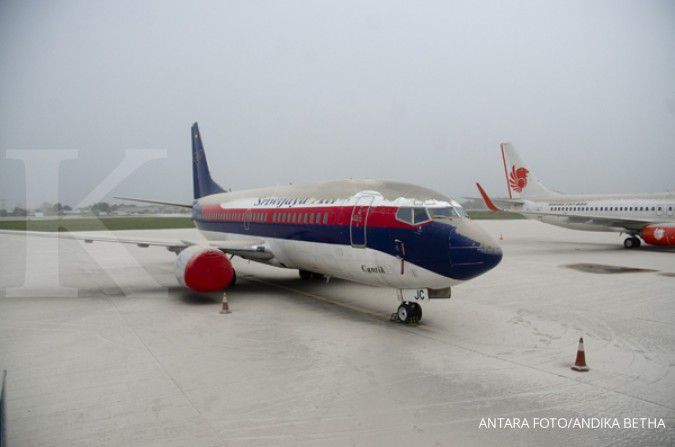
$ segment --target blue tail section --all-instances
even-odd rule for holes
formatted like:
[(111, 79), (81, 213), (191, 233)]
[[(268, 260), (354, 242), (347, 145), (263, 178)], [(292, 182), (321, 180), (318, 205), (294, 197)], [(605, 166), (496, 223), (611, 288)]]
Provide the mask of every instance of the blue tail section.
[(199, 131), (198, 124), (194, 123), (191, 130), (192, 150), (193, 178), (194, 200), (209, 195), (224, 192), (224, 189), (215, 182), (211, 177), (204, 151), (201, 137)]

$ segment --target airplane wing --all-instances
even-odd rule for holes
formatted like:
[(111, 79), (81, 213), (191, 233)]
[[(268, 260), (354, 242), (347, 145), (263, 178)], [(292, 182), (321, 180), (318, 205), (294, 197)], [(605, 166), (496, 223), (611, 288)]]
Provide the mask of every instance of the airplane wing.
[(194, 208), (191, 204), (180, 203), (154, 200), (128, 197), (120, 196), (116, 196), (113, 198), (122, 200), (139, 202), (143, 203), (147, 203), (160, 205), (164, 205), (180, 207), (189, 208)]
[(129, 244), (144, 248), (152, 246), (162, 247), (177, 254), (184, 249), (190, 246), (197, 245), (212, 247), (229, 254), (236, 255), (249, 259), (263, 260), (272, 258), (273, 254), (266, 247), (263, 240), (254, 240), (210, 241), (167, 239), (155, 239), (109, 235), (98, 235), (90, 233), (84, 234), (79, 233), (59, 232), (20, 231), (0, 230), (0, 234), (6, 234), (20, 236), (51, 238), (66, 240), (80, 240), (87, 243), (100, 242)]
[(622, 228), (631, 231), (636, 231), (641, 229), (647, 225), (655, 223), (653, 220), (647, 219), (624, 218), (618, 217), (596, 217), (573, 215), (564, 215), (540, 211), (523, 211), (516, 209), (510, 210), (526, 216), (547, 216), (566, 217), (569, 223), (592, 224), (600, 225), (619, 229)]

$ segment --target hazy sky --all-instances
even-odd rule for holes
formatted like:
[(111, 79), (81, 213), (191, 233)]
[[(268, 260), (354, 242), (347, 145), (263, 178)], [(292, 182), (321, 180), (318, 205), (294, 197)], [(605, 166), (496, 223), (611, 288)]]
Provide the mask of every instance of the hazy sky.
[(25, 200), (23, 163), (5, 159), (6, 149), (77, 149), (80, 159), (62, 164), (59, 196), (64, 203), (77, 204), (122, 161), (126, 149), (166, 149), (167, 159), (149, 162), (122, 183), (113, 193), (179, 201), (191, 200), (190, 124), (199, 121), (212, 173), (222, 186), (239, 189), (285, 183), (346, 178), (385, 178), (413, 182), (456, 197), (477, 195), (473, 182), (479, 180), (495, 195), (506, 194), (498, 143), (511, 140), (537, 176), (551, 188), (571, 193), (675, 190), (675, 1), (662, 1), (458, 2), (440, 1), (243, 1), (239, 2), (61, 1), (0, 1), (0, 196), (10, 207)]

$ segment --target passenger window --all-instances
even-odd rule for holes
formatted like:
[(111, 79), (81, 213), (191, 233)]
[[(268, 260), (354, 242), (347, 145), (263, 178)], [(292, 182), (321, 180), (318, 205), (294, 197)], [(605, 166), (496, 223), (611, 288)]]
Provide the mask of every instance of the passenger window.
[(408, 207), (403, 207), (399, 208), (396, 214), (396, 219), (398, 220), (412, 225), (413, 223), (412, 212), (412, 208)]
[(414, 223), (417, 224), (428, 221), (429, 220), (429, 216), (427, 212), (426, 208), (420, 208), (416, 207), (415, 209), (414, 207)]
[(308, 221), (308, 215), (307, 213), (303, 213), (303, 223), (305, 223), (305, 225)]
[(310, 224), (314, 224), (314, 213), (310, 213), (309, 216), (309, 222)]
[(328, 220), (328, 213), (326, 212), (324, 212), (323, 219), (323, 224), (327, 224)]

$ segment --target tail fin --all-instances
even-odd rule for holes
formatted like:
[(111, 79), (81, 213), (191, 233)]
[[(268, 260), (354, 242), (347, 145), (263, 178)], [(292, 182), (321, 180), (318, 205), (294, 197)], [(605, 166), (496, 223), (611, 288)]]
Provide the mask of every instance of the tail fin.
[(195, 121), (191, 129), (192, 151), (193, 173), (193, 178), (194, 200), (209, 195), (224, 192), (224, 189), (212, 180), (205, 155), (201, 138), (199, 131), (198, 125)]
[(509, 198), (514, 198), (551, 197), (559, 194), (548, 189), (537, 179), (532, 170), (528, 169), (522, 161), (511, 143), (501, 143), (501, 150)]
[(497, 207), (492, 201), (491, 199), (484, 190), (480, 184), (480, 183), (476, 182), (476, 185), (488, 209), (494, 212), (498, 212), (503, 211)]

